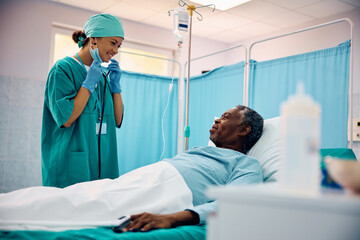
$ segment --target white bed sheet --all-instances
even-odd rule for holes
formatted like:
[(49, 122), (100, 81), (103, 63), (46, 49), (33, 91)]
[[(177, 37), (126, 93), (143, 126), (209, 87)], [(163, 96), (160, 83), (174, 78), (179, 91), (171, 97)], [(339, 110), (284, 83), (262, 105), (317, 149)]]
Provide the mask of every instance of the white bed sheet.
[(169, 213), (183, 210), (192, 207), (192, 195), (184, 180), (177, 170), (170, 164), (166, 162), (160, 162), (137, 169), (118, 178), (113, 180), (107, 179), (81, 183), (73, 185), (63, 189), (51, 187), (33, 187), (19, 190), (4, 194), (0, 194), (0, 230), (21, 230), (25, 229), (34, 230), (39, 230), (62, 231), (68, 229), (76, 229), (90, 227), (94, 227), (100, 225), (110, 225), (118, 218), (126, 214), (136, 214), (144, 212), (159, 213)]

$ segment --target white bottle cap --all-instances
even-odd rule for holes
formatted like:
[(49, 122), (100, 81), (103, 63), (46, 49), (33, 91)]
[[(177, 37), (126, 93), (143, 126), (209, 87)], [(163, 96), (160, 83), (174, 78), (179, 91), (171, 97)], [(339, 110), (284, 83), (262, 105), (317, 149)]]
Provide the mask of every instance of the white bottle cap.
[(301, 81), (297, 85), (297, 90), (295, 95), (290, 96), (288, 100), (281, 105), (281, 115), (302, 116), (310, 116), (308, 115), (315, 116), (319, 116), (320, 112), (320, 108), (319, 104), (315, 102), (311, 96), (305, 94), (304, 91), (304, 85)]

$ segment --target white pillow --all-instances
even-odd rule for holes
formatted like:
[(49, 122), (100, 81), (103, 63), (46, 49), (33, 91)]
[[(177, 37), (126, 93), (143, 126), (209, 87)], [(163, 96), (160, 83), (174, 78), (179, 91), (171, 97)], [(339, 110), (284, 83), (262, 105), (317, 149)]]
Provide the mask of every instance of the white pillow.
[[(216, 146), (209, 138), (208, 146), (216, 147)], [(218, 119), (219, 119), (219, 118), (215, 116), (214, 118), (214, 122), (215, 124), (215, 120)]]
[(262, 168), (263, 174), (264, 182), (275, 182), (277, 179), (280, 164), (281, 146), (280, 140), (281, 128), (281, 117), (274, 117), (276, 118), (266, 119), (264, 122), (263, 134), (254, 146), (248, 151), (247, 155), (251, 156), (257, 159), (260, 163)]

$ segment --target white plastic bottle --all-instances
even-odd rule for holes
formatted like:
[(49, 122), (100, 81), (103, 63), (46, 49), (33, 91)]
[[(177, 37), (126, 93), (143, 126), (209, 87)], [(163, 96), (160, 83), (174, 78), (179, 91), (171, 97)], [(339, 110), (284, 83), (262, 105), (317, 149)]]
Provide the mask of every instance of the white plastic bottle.
[(310, 96), (305, 94), (303, 84), (299, 83), (297, 87), (297, 93), (289, 98), (286, 102), (282, 103), (281, 107), (282, 123), (281, 131), (282, 145), (282, 154), (279, 184), (282, 188), (288, 191), (305, 194), (317, 194), (320, 189), (320, 155), (319, 151), (320, 131), (320, 106)]
[(179, 7), (180, 8), (176, 8), (174, 12), (174, 32), (178, 40), (178, 41), (182, 43), (183, 39), (187, 36), (189, 28), (189, 14), (187, 10)]

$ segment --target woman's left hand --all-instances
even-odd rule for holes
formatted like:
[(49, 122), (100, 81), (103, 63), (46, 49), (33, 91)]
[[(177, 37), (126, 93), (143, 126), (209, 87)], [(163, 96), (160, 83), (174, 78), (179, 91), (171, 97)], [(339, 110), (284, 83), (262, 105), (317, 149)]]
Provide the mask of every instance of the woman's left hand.
[(110, 59), (111, 63), (109, 64), (107, 68), (110, 72), (109, 76), (110, 82), (110, 89), (112, 93), (121, 93), (120, 79), (121, 77), (122, 72), (117, 61), (113, 59)]

